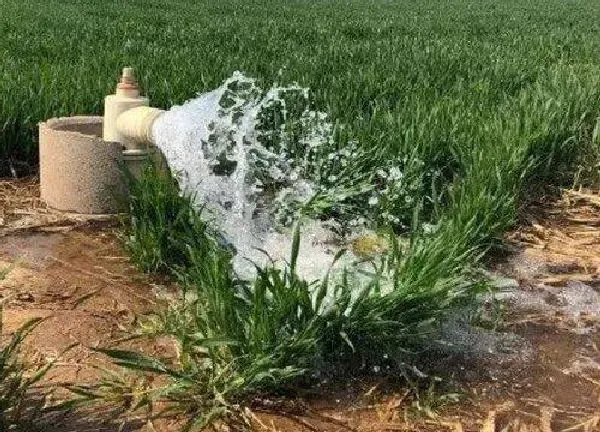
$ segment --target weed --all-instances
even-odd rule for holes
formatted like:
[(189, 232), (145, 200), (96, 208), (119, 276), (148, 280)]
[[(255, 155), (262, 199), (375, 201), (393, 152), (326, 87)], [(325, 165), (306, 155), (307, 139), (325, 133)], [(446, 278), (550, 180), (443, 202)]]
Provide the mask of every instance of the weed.
[(414, 399), (411, 405), (413, 413), (420, 415), (424, 415), (430, 418), (436, 418), (441, 410), (448, 405), (457, 403), (461, 398), (461, 394), (439, 389), (440, 385), (441, 379), (436, 377), (427, 378), (428, 384), (416, 383), (413, 379), (407, 378), (414, 395)]
[(473, 310), (470, 315), (470, 324), (485, 329), (495, 331), (501, 330), (505, 322), (508, 307), (507, 303), (495, 297), (493, 292), (491, 290), (483, 300), (479, 299), (474, 302)]
[(6, 267), (8, 268), (0, 268), (0, 281), (1, 281), (6, 278), (6, 277), (10, 272), (11, 271), (10, 267)]
[(169, 273), (179, 267), (186, 267), (190, 264), (188, 250), (202, 250), (205, 246), (207, 227), (189, 198), (181, 195), (175, 181), (168, 176), (160, 173), (154, 163), (148, 161), (141, 173), (140, 181), (136, 181), (130, 173), (124, 172), (127, 178), (130, 193), (129, 207), (131, 218), (124, 220), (124, 228), (121, 237), (125, 247), (135, 263), (145, 272), (162, 272)]
[[(43, 408), (43, 400), (34, 396), (31, 389), (42, 379), (51, 366), (51, 364), (30, 373), (26, 372), (25, 367), (18, 357), (20, 348), (24, 340), (36, 327), (43, 320), (38, 318), (30, 320), (21, 326), (8, 341), (0, 344), (0, 431), (27, 431), (34, 430), (35, 422), (39, 417)], [(0, 334), (3, 330), (2, 321), (2, 304), (0, 304)]]

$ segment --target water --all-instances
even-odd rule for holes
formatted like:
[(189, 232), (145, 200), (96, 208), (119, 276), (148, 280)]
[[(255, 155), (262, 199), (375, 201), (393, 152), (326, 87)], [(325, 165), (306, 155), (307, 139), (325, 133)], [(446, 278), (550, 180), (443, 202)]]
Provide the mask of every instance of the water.
[[(326, 114), (311, 109), (308, 90), (297, 86), (277, 87), (264, 91), (258, 87), (256, 81), (237, 72), (220, 87), (180, 106), (175, 106), (159, 118), (154, 125), (153, 134), (156, 144), (163, 153), (183, 192), (193, 195), (197, 203), (235, 249), (234, 268), (239, 276), (250, 278), (254, 273), (254, 263), (263, 266), (271, 259), (280, 263), (289, 259), (292, 233), (291, 226), (301, 209), (324, 188), (319, 179), (329, 174), (320, 166), (324, 155), (337, 157), (332, 145), (332, 125), (328, 122)], [(311, 220), (303, 224), (298, 273), (311, 281), (324, 276), (342, 242), (326, 222)]]

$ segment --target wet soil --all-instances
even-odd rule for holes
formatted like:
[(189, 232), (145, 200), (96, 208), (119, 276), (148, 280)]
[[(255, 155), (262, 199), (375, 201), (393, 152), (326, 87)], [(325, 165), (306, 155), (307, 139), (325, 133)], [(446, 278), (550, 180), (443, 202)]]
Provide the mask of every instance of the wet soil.
[[(358, 377), (345, 383), (326, 383), (292, 400), (275, 401), (270, 411), (263, 406), (254, 410), (254, 429), (273, 431), (517, 431), (600, 431), (600, 206), (597, 195), (570, 191), (560, 199), (530, 207), (528, 219), (505, 240), (510, 251), (489, 264), (499, 291), (483, 299), (479, 326), (463, 319), (449, 320), (443, 333), (449, 345), (424, 357), (418, 369), (442, 377), (444, 382), (429, 395), (422, 387), (417, 406), (413, 389), (400, 377)], [(159, 310), (163, 304), (161, 298), (174, 288), (139, 273), (124, 254), (117, 238), (114, 221), (85, 220), (47, 210), (36, 199), (36, 182), (8, 187), (0, 183), (0, 269), (11, 269), (0, 285), (0, 295), (5, 302), (3, 334), (9, 334), (31, 317), (46, 318), (26, 341), (23, 354), (32, 368), (58, 358), (42, 386), (94, 382), (101, 375), (96, 366), (108, 366), (108, 360), (90, 348), (115, 346), (124, 335), (135, 328), (137, 316)], [(51, 431), (174, 430), (171, 422), (148, 423), (97, 410), (68, 413), (42, 428)], [(139, 341), (125, 344), (152, 355), (171, 356), (174, 350), (168, 341)], [(453, 392), (461, 395), (459, 403), (442, 404)]]

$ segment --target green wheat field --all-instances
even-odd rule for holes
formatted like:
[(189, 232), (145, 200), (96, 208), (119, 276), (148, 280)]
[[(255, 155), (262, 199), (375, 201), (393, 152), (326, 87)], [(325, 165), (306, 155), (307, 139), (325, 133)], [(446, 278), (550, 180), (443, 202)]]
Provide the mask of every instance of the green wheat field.
[[(215, 88), (239, 69), (268, 89), (273, 83), (296, 83), (310, 89), (313, 109), (327, 113), (336, 128), (334, 145), (341, 149), (347, 146), (362, 152), (353, 174), (372, 173), (384, 167), (398, 166), (403, 175), (374, 211), (388, 216), (392, 226), (374, 217), (381, 234), (392, 231), (403, 239), (392, 247), (367, 288), (354, 299), (350, 280), (332, 288), (324, 282), (316, 288), (294, 275), (294, 255), (288, 270), (264, 269), (255, 280), (244, 284), (231, 276), (230, 256), (215, 243), (187, 198), (179, 196), (177, 188), (152, 173), (133, 189), (133, 223), (129, 228), (127, 249), (142, 269), (180, 275), (199, 301), (164, 313), (163, 324), (180, 343), (185, 361), (175, 370), (138, 354), (107, 351), (121, 365), (143, 371), (165, 374), (175, 383), (163, 396), (180, 403), (183, 410), (197, 412), (197, 425), (209, 424), (247, 396), (310, 375), (321, 361), (356, 363), (356, 357), (412, 344), (414, 335), (481, 287), (473, 272), (486, 252), (499, 245), (501, 235), (516, 224), (519, 209), (533, 191), (547, 185), (596, 187), (600, 181), (600, 2), (593, 0), (437, 0), (433, 1), (373, 0), (2, 0), (0, 4), (0, 176), (36, 174), (37, 124), (51, 117), (102, 113), (104, 95), (112, 93), (122, 67), (133, 66), (152, 105), (166, 109)], [(321, 303), (327, 291), (335, 298), (332, 307)], [(392, 290), (384, 295), (379, 288), (383, 279)], [(297, 250), (298, 236), (290, 249)]]

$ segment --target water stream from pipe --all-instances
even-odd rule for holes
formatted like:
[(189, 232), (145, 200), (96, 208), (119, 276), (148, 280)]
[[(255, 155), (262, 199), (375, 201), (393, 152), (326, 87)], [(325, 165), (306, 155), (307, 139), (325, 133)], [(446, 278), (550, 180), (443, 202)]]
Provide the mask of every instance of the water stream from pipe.
[[(320, 187), (318, 180), (323, 153), (332, 155), (332, 127), (324, 113), (310, 109), (308, 90), (299, 86), (273, 87), (267, 91), (261, 90), (255, 81), (236, 71), (221, 87), (173, 108), (160, 117), (154, 125), (153, 134), (156, 144), (163, 153), (183, 192), (191, 195), (224, 236), (227, 242), (235, 249), (234, 268), (239, 276), (249, 278), (254, 275), (254, 264), (265, 265), (270, 258), (281, 263), (289, 259), (292, 235), (291, 224), (300, 209), (315, 196)], [(327, 222), (309, 220), (303, 224), (300, 253), (297, 268), (299, 274), (309, 280), (319, 279), (325, 274), (340, 246)]]

